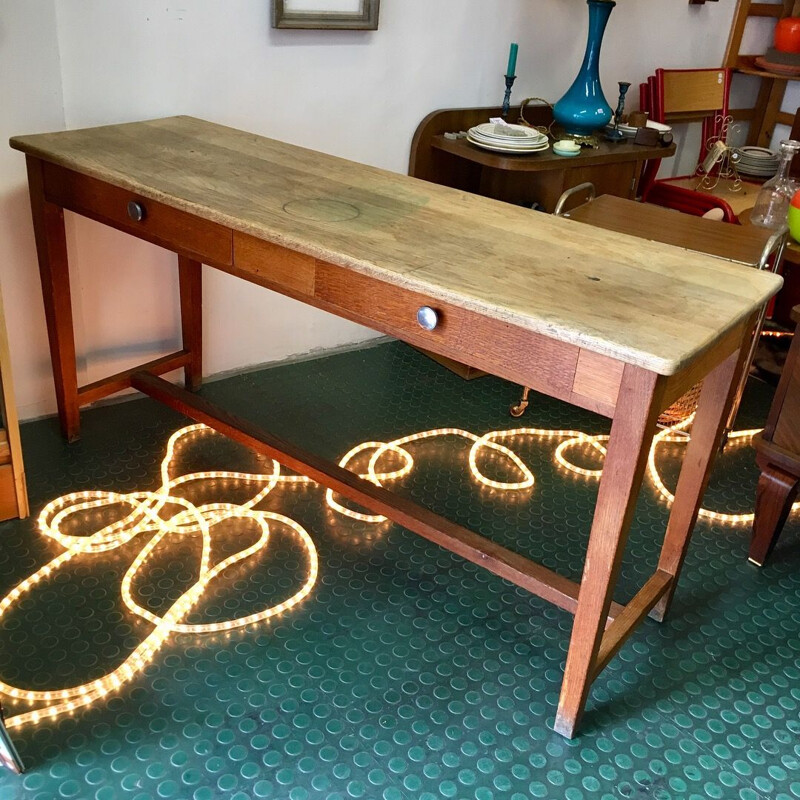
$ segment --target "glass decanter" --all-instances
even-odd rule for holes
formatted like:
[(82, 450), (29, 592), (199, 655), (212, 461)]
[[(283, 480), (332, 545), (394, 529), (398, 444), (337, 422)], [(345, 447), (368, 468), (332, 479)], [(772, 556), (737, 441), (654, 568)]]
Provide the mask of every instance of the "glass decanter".
[(789, 175), (789, 171), (793, 158), (800, 149), (800, 142), (795, 140), (782, 140), (780, 144), (780, 162), (777, 174), (762, 186), (750, 215), (750, 222), (755, 225), (776, 230), (782, 227), (786, 224), (790, 202), (795, 193), (800, 187)]

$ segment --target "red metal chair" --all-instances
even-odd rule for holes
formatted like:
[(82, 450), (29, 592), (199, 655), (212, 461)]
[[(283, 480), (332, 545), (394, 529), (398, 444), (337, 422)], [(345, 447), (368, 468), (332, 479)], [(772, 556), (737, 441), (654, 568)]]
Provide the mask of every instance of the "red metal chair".
[[(640, 85), (640, 108), (649, 112), (650, 119), (662, 123), (700, 121), (702, 125), (701, 142), (697, 163), (701, 163), (706, 157), (712, 142), (724, 136), (729, 111), (730, 69), (721, 69), (656, 70), (656, 74)], [(695, 175), (664, 179), (656, 179), (660, 160), (655, 160), (647, 163), (640, 184), (643, 201), (700, 216), (715, 208), (721, 209), (724, 222), (738, 222), (735, 212), (724, 198), (707, 191), (698, 191), (696, 187), (698, 180)], [(723, 192), (728, 191), (730, 182), (721, 177), (717, 188)]]

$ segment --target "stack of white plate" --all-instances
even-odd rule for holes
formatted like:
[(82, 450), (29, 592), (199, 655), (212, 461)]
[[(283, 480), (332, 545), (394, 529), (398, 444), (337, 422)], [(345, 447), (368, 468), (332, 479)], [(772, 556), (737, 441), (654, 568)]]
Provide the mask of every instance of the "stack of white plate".
[(739, 149), (740, 157), (737, 163), (737, 168), (740, 173), (755, 177), (765, 178), (772, 177), (777, 171), (779, 164), (779, 156), (766, 148), (751, 146), (744, 146)]
[(491, 123), (485, 123), (474, 127), (469, 130), (467, 136), (468, 141), (482, 148), (496, 152), (522, 154), (540, 152), (548, 149), (549, 145), (547, 137), (537, 130), (520, 125), (502, 125)]

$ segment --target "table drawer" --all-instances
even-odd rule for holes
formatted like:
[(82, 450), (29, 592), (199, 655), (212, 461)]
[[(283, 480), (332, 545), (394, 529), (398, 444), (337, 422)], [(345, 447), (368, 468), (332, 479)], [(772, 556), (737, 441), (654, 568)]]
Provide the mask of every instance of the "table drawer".
[(226, 266), (232, 264), (232, 232), (223, 226), (161, 203), (141, 197), (134, 192), (111, 185), (52, 164), (44, 164), (45, 195), (48, 200), (69, 210), (79, 213), (156, 244), (208, 263)]
[[(401, 288), (353, 271), (322, 262), (316, 262), (315, 297), (319, 300), (348, 312), (364, 324), (423, 347), (457, 349), (466, 312), (462, 309), (438, 301), (421, 293)], [(429, 309), (427, 323), (435, 325), (430, 330), (424, 328), (416, 316), (423, 309)]]
[[(395, 286), (349, 269), (317, 261), (314, 297), (324, 308), (423, 348), (509, 380), (528, 384), (533, 388), (564, 399), (570, 399), (579, 349), (575, 347), (464, 308), (439, 301), (422, 293)], [(436, 313), (436, 326), (431, 330), (423, 329), (417, 317), (419, 310), (426, 306)]]

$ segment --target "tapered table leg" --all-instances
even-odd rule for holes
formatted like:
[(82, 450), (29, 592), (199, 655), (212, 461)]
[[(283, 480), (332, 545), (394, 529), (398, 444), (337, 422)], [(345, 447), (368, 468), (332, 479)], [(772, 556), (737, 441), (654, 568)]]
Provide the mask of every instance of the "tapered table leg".
[(749, 560), (760, 567), (765, 563), (787, 518), (800, 486), (800, 477), (790, 474), (771, 464), (764, 464), (762, 469), (757, 488), (752, 541), (748, 555)]
[(202, 264), (185, 256), (178, 255), (180, 304), (183, 348), (190, 352), (190, 361), (185, 368), (185, 385), (187, 389), (194, 391), (200, 388), (202, 381)]
[(663, 381), (657, 374), (629, 365), (625, 365), (605, 460), (592, 526), (555, 724), (555, 731), (569, 738), (574, 735), (584, 709), (630, 526), (661, 404)]
[(650, 614), (655, 619), (662, 621), (669, 608), (704, 494), (708, 484), (714, 459), (719, 449), (728, 415), (749, 351), (747, 344), (750, 334), (749, 328), (740, 350), (732, 354), (722, 362), (704, 379), (695, 418), (692, 425), (690, 441), (685, 454), (657, 568), (675, 577), (670, 587)]
[(38, 259), (59, 417), (62, 433), (69, 442), (79, 439), (80, 429), (76, 360), (68, 262), (63, 212), (62, 208), (45, 200), (42, 162), (28, 155), (27, 164), (31, 207)]

